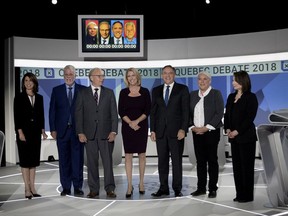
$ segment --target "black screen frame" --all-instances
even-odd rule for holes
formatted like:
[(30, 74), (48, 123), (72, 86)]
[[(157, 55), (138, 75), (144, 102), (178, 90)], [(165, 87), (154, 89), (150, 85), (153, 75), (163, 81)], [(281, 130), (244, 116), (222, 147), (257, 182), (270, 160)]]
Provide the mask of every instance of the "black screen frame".
[[(134, 58), (140, 59), (144, 59), (144, 37), (143, 39), (144, 33), (144, 15), (78, 15), (78, 56), (86, 58), (106, 58), (113, 59), (113, 58), (117, 59), (121, 58), (124, 60), (129, 60)], [(131, 21), (135, 22), (136, 26), (136, 41), (137, 41), (136, 45), (125, 44), (121, 47), (113, 45), (107, 45), (103, 47), (103, 45), (99, 44), (91, 46), (91, 44), (87, 44), (85, 36), (86, 36), (86, 25), (88, 20), (95, 20), (98, 26), (98, 37), (100, 37), (99, 32), (99, 25), (101, 21), (106, 21), (110, 22), (110, 37), (112, 34), (112, 30), (111, 32), (113, 21), (120, 20), (123, 24), (123, 33), (124, 31), (124, 26), (126, 22)], [(122, 34), (125, 36), (125, 33)], [(99, 41), (96, 43), (100, 43)]]

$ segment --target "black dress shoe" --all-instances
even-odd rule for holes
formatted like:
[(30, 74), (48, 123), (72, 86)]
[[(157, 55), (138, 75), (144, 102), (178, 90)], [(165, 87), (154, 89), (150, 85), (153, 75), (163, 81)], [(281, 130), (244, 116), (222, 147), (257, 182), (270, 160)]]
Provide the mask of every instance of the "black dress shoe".
[(252, 202), (254, 200), (252, 199), (238, 199), (236, 200), (240, 203)]
[(133, 189), (133, 186), (129, 194), (128, 192), (127, 190), (126, 197), (126, 198), (130, 198), (133, 194), (134, 187)]
[(41, 195), (36, 193), (34, 193), (31, 191), (32, 196), (35, 197), (41, 197)]
[(106, 193), (107, 197), (112, 198), (116, 198), (117, 195), (116, 194), (114, 191), (110, 191)]
[(206, 191), (197, 190), (191, 193), (192, 196), (196, 196), (205, 195), (206, 193)]
[[(143, 188), (141, 191), (140, 186), (139, 184), (139, 194), (143, 195), (144, 193), (145, 195), (145, 191)], [(144, 188), (144, 186), (142, 187)]]
[(215, 198), (217, 196), (217, 192), (215, 191), (209, 191), (208, 198)]
[(184, 195), (180, 192), (175, 192), (175, 197), (182, 197)]
[(80, 196), (84, 195), (84, 192), (80, 189), (74, 189), (74, 195), (76, 196)]
[(158, 190), (158, 191), (151, 194), (151, 196), (155, 197), (159, 197), (163, 195), (170, 195), (169, 191), (164, 191)]
[(63, 190), (60, 195), (62, 196), (71, 195), (71, 191), (67, 189), (63, 189)]
[(94, 197), (99, 196), (99, 191), (98, 193), (96, 192), (90, 192), (87, 194), (87, 198), (96, 198)]

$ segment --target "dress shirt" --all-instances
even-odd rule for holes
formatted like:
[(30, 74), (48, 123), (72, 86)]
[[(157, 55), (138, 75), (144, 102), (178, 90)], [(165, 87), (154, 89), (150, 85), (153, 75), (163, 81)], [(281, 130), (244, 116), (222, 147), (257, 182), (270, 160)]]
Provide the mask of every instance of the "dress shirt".
[(136, 38), (134, 38), (130, 41), (131, 40), (127, 40), (129, 39), (125, 37), (124, 40), (124, 44), (137, 44), (137, 42)]
[[(118, 38), (114, 37), (114, 44), (117, 44), (115, 45), (120, 44), (118, 45), (122, 44), (122, 37)], [(118, 43), (118, 41), (119, 41), (119, 42)]]
[[(200, 98), (199, 102), (196, 105), (194, 109), (194, 126), (199, 127), (203, 127), (205, 122), (204, 104), (204, 97), (207, 96), (212, 88), (211, 85), (204, 93), (203, 95), (199, 89), (198, 95)], [(208, 124), (205, 126), (210, 130), (214, 130), (216, 129), (212, 126)]]
[[(101, 39), (101, 44), (105, 44), (109, 44), (109, 37), (105, 38), (106, 39), (102, 38)], [(105, 39), (105, 43), (104, 42)]]

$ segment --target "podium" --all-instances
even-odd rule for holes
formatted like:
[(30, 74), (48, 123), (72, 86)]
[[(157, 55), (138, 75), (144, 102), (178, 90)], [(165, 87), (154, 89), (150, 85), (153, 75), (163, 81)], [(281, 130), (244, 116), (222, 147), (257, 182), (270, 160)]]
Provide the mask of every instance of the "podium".
[(263, 159), (264, 172), (266, 177), (267, 185), (267, 191), (270, 203), (274, 207), (288, 207), (288, 142), (288, 109), (282, 109), (284, 110), (273, 111), (268, 117), (271, 124), (267, 124), (259, 125), (257, 129), (257, 133), (260, 146), (262, 161)]

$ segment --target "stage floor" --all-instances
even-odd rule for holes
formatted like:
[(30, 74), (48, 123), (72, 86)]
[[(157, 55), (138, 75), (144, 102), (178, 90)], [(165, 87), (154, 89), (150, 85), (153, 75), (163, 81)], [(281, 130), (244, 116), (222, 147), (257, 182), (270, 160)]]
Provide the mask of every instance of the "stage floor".
[(219, 215), (224, 216), (245, 216), (266, 215), (273, 216), (288, 215), (288, 208), (272, 208), (269, 202), (262, 163), (262, 159), (256, 159), (255, 174), (255, 196), (253, 202), (244, 203), (232, 202), (235, 196), (235, 192), (231, 160), (228, 158), (226, 164), (220, 171), (219, 182), (219, 187), (216, 198), (209, 198), (205, 195), (197, 197), (193, 197), (189, 194), (196, 189), (197, 178), (196, 175), (196, 169), (189, 161), (187, 157), (183, 157), (183, 187), (182, 192), (184, 196), (179, 198), (175, 198), (171, 185), (171, 171), (170, 174), (170, 196), (155, 198), (151, 197), (151, 193), (157, 191), (159, 187), (159, 183), (157, 169), (157, 157), (148, 157), (145, 175), (145, 187), (146, 193), (142, 196), (138, 191), (138, 159), (134, 157), (133, 178), (134, 193), (132, 197), (128, 199), (125, 197), (127, 186), (124, 163), (124, 159), (122, 159), (122, 163), (114, 167), (114, 173), (115, 177), (117, 198), (113, 199), (107, 198), (103, 186), (103, 172), (102, 168), (100, 169), (101, 175), (101, 185), (100, 196), (95, 199), (87, 199), (86, 196), (89, 192), (87, 181), (87, 168), (84, 169), (84, 182), (83, 189), (86, 194), (82, 197), (77, 197), (73, 196), (73, 188), (71, 196), (61, 197), (60, 193), (62, 189), (59, 182), (59, 178), (58, 161), (50, 162), (42, 162), (40, 167), (37, 168), (36, 182), (37, 192), (43, 196), (40, 198), (34, 198), (30, 200), (24, 199), (24, 187), (19, 166), (9, 166), (0, 168), (0, 215), (18, 216), (54, 216), (58, 215), (65, 216), (108, 216), (112, 215), (139, 216), (145, 215), (150, 216), (163, 215), (168, 216), (172, 215), (181, 216), (187, 215), (200, 216), (215, 216)]

